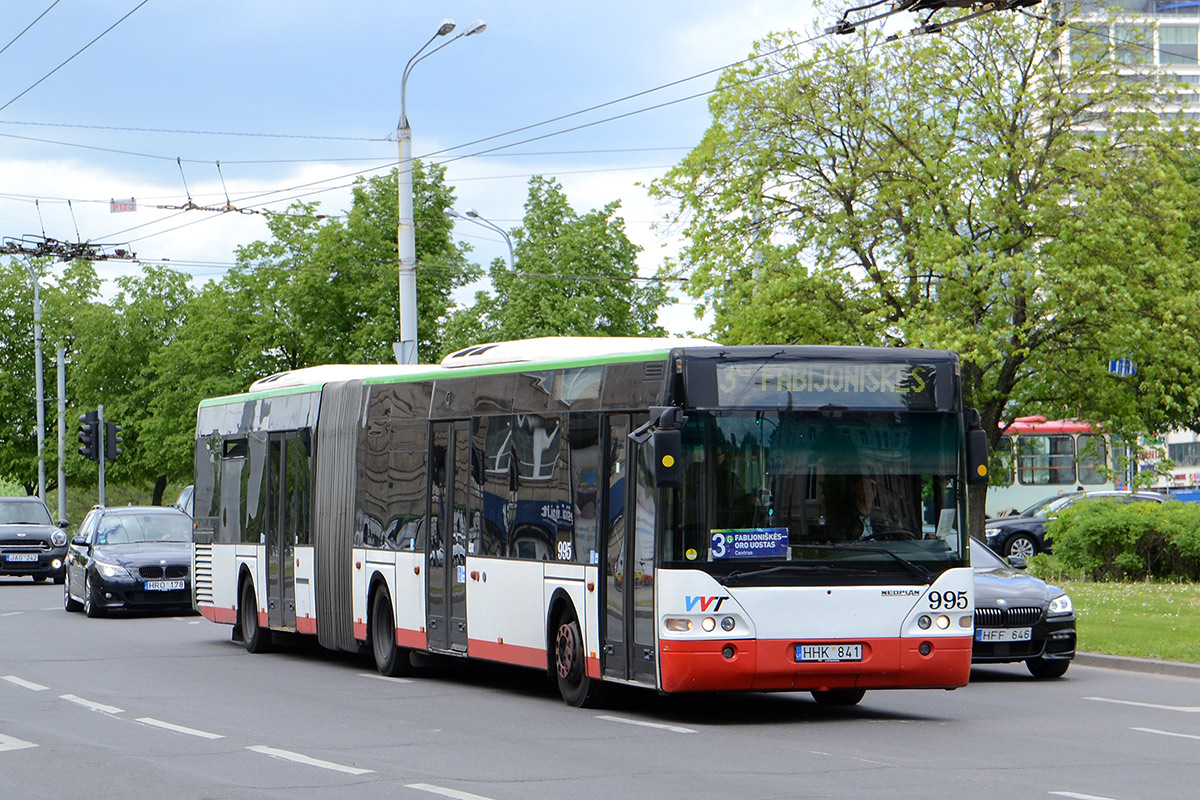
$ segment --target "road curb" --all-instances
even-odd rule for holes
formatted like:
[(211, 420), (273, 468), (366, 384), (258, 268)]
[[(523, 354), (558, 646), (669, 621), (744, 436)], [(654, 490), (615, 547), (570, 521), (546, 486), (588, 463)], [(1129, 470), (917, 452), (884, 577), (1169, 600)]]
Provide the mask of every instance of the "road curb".
[(1200, 679), (1200, 664), (1092, 653), (1077, 652), (1073, 662), (1077, 665), (1116, 669), (1163, 675)]

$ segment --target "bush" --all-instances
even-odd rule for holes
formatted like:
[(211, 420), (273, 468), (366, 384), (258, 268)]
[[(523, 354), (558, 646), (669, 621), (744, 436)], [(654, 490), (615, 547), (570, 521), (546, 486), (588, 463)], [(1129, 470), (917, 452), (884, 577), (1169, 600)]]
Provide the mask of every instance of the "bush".
[(1141, 580), (1149, 577), (1195, 579), (1200, 578), (1200, 504), (1171, 501), (1160, 503), (1146, 502), (1124, 503), (1114, 500), (1100, 500), (1079, 504), (1047, 523), (1047, 536), (1052, 540), (1055, 553), (1065, 569), (1077, 569), (1096, 580)]

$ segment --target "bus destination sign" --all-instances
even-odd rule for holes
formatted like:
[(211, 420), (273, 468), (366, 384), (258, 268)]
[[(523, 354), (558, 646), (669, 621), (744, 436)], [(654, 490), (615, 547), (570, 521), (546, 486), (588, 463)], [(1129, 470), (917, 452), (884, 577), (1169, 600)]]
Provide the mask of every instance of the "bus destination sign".
[(934, 387), (937, 368), (926, 364), (838, 362), (757, 362), (735, 361), (717, 364), (718, 399), (722, 407), (785, 408), (804, 407), (813, 408), (830, 405), (854, 408), (880, 408), (904, 410), (925, 410), (937, 408)]

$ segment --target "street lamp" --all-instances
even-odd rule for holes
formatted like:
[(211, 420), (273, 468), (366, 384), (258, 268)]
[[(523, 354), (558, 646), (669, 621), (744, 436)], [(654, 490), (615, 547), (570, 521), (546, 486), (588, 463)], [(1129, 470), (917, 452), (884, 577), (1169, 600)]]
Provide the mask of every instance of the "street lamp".
[(515, 271), (515, 258), (511, 238), (507, 231), (479, 214), (473, 209), (467, 209), (464, 214), (452, 209), (445, 209), (445, 215), (457, 219), (463, 219), (487, 227), (501, 235), (505, 241), (508, 248), (510, 271)]
[(410, 58), (402, 74), (401, 89), (401, 113), (397, 129), (399, 156), (398, 197), (398, 217), (399, 295), (398, 300), (400, 339), (393, 347), (397, 362), (401, 364), (417, 364), (417, 324), (415, 223), (413, 217), (413, 186), (411, 142), (411, 131), (406, 112), (406, 86), (408, 78), (416, 64), (460, 38), (485, 31), (487, 25), (479, 19), (465, 31), (425, 53), (436, 38), (449, 35), (455, 28), (453, 20), (445, 19), (431, 38)]

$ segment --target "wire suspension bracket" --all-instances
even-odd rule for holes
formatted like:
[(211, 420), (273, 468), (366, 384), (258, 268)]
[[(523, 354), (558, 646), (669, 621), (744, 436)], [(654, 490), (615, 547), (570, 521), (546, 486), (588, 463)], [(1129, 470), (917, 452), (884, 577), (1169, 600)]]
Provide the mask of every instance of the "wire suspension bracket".
[[(928, 13), (924, 20), (916, 27), (908, 31), (906, 35), (918, 35), (936, 33), (955, 25), (995, 12), (1019, 9), (1037, 5), (1041, 0), (875, 0), (868, 3), (847, 9), (836, 24), (824, 29), (825, 34), (849, 34), (866, 25), (883, 20), (901, 12)], [(933, 17), (946, 8), (963, 10), (969, 12), (945, 21), (934, 22)], [(894, 34), (888, 41), (900, 38), (903, 34)], [(852, 20), (851, 16), (860, 12), (864, 15)]]

